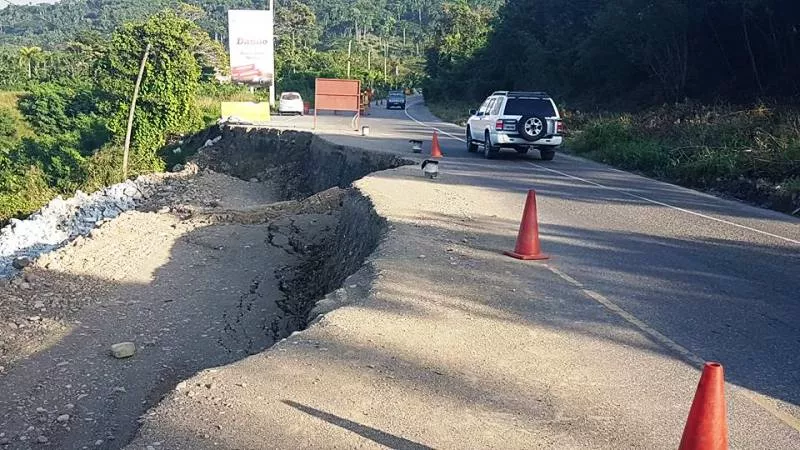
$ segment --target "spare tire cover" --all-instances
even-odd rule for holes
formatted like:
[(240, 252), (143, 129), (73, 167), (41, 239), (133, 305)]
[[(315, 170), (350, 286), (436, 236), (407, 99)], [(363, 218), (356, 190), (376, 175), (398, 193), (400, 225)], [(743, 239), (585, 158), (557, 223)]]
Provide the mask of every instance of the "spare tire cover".
[(525, 140), (534, 141), (541, 139), (547, 134), (547, 123), (545, 118), (536, 116), (525, 116), (519, 120), (517, 128), (520, 134)]

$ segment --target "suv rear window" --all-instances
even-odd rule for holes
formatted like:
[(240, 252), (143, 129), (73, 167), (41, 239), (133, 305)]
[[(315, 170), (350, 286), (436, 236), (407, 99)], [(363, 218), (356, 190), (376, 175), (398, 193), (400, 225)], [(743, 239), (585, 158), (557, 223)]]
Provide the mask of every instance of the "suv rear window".
[(504, 113), (506, 115), (534, 115), (542, 117), (553, 117), (557, 115), (550, 100), (546, 99), (526, 98), (509, 98), (507, 101)]
[(300, 95), (295, 93), (284, 93), (286, 94), (282, 94), (281, 99), (286, 100), (297, 100), (301, 99)]

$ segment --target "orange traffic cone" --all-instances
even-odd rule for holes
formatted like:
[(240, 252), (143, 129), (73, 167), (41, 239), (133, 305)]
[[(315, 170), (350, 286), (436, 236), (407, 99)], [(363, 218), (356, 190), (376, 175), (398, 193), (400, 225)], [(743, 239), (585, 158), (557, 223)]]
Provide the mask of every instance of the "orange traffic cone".
[(679, 450), (728, 450), (728, 432), (726, 416), (726, 404), (724, 392), (724, 373), (722, 365), (716, 362), (707, 362), (704, 367), (690, 411), (680, 444)]
[(525, 207), (514, 252), (504, 252), (504, 254), (521, 260), (545, 260), (550, 257), (541, 253), (539, 237), (538, 222), (536, 202), (536, 195), (534, 190), (529, 190)]
[(432, 141), (431, 156), (433, 158), (441, 158), (443, 157), (439, 143), (438, 132), (434, 130)]

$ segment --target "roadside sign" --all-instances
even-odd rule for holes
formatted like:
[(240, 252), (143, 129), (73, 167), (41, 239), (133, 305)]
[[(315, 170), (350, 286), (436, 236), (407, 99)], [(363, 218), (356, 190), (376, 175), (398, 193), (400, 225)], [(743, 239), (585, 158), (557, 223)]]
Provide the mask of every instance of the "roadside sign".
[(260, 103), (248, 102), (221, 102), (221, 117), (223, 121), (230, 121), (234, 122), (239, 121), (247, 123), (258, 124), (270, 122), (270, 105), (265, 102)]
[(317, 111), (323, 110), (334, 111), (347, 111), (356, 113), (353, 119), (354, 125), (354, 129), (358, 130), (358, 121), (360, 116), (361, 104), (361, 82), (357, 80), (335, 79), (317, 78), (315, 84), (314, 128), (316, 128), (317, 116)]
[(229, 26), (229, 44), (232, 81), (253, 84), (274, 84), (274, 23), (272, 10), (228, 10)]

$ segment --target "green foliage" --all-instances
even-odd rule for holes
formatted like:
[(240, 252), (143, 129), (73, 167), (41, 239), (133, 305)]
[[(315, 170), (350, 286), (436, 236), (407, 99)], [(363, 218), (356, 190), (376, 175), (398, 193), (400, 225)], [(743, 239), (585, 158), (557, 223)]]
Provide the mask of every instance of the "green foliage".
[(432, 45), (428, 51), (426, 68), (429, 79), (425, 86), (427, 98), (434, 101), (445, 100), (460, 89), (462, 94), (454, 97), (462, 98), (466, 89), (468, 97), (476, 97), (482, 94), (473, 91), (472, 86), (463, 86), (455, 87), (458, 82), (470, 80), (470, 72), (474, 70), (471, 66), (478, 52), (485, 48), (490, 31), (490, 20), (493, 12), (488, 9), (471, 7), (466, 0), (443, 4), (442, 16), (435, 29)]
[(426, 96), (426, 105), (434, 115), (446, 122), (464, 125), (469, 117), (468, 113), (470, 109), (474, 109), (475, 105), (471, 102), (461, 100), (429, 101)]
[(108, 125), (113, 135), (119, 138), (124, 137), (132, 94), (139, 69), (140, 62), (147, 44), (151, 44), (152, 50), (146, 62), (139, 99), (135, 113), (132, 140), (136, 160), (145, 161), (154, 169), (162, 168), (155, 151), (165, 144), (166, 136), (186, 133), (202, 127), (202, 120), (195, 103), (201, 70), (193, 52), (197, 45), (194, 33), (197, 25), (170, 12), (164, 12), (149, 18), (146, 22), (127, 24), (113, 34), (108, 51), (100, 61), (97, 85), (100, 95), (99, 110), (109, 120)]
[[(132, 152), (129, 166), (131, 176), (165, 169), (157, 151), (169, 136), (191, 132), (202, 126), (196, 101), (201, 65), (214, 65), (226, 59), (221, 46), (185, 17), (197, 13), (191, 9), (183, 9), (179, 13), (163, 12), (143, 22), (126, 24), (108, 39), (95, 32), (82, 32), (67, 42), (63, 49), (54, 51), (25, 49), (21, 52), (0, 48), (0, 73), (13, 75), (8, 83), (26, 87), (26, 94), (2, 93), (0, 99), (0, 118), (0, 221), (32, 212), (57, 193), (71, 194), (77, 189), (93, 190), (121, 180), (122, 143), (134, 84), (146, 42), (152, 43), (135, 117)], [(64, 2), (65, 7), (86, 2)], [(0, 17), (8, 11), (0, 11)]]
[(41, 169), (35, 166), (27, 167), (13, 166), (8, 159), (4, 159), (0, 152), (0, 225), (10, 218), (23, 217), (31, 213), (56, 196), (57, 192), (50, 187), (44, 174)]
[[(796, 25), (800, 19), (800, 2), (752, 0), (734, 2), (665, 0), (656, 2), (649, 0), (507, 0), (491, 22), (492, 28), (483, 47), (474, 52), (471, 41), (485, 34), (483, 22), (476, 17), (481, 8), (473, 6), (466, 11), (463, 0), (444, 9), (434, 47), (428, 56), (430, 86), (442, 89), (442, 96), (468, 95), (474, 101), (497, 89), (546, 90), (583, 107), (601, 106), (606, 109), (653, 105), (665, 101), (683, 101), (685, 97), (715, 100), (722, 98), (739, 102), (750, 102), (766, 96), (782, 97), (800, 94), (800, 65), (790, 62), (800, 60), (800, 48), (796, 44)], [(452, 58), (442, 58), (442, 50), (450, 47), (450, 41), (473, 53), (463, 63), (467, 70), (451, 71)], [(476, 24), (472, 35), (465, 36), (463, 22), (453, 17), (469, 19)]]
[(19, 102), (19, 109), (39, 134), (48, 135), (60, 134), (70, 129), (71, 120), (69, 116), (69, 109), (76, 96), (75, 92), (72, 88), (52, 83), (43, 83), (32, 88), (30, 92), (22, 97)]
[(8, 143), (16, 140), (18, 133), (17, 129), (18, 125), (12, 111), (8, 108), (4, 107), (0, 107), (0, 148)]
[(576, 153), (617, 166), (692, 187), (722, 191), (747, 200), (763, 202), (775, 208), (789, 212), (800, 206), (800, 197), (796, 188), (800, 166), (800, 113), (790, 110), (770, 110), (762, 105), (751, 110), (737, 111), (722, 106), (714, 108), (693, 104), (679, 104), (652, 109), (636, 115), (606, 115), (588, 118), (578, 117), (569, 121), (568, 129), (577, 131), (568, 146)]

